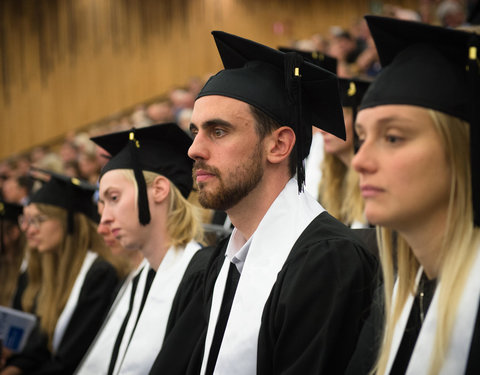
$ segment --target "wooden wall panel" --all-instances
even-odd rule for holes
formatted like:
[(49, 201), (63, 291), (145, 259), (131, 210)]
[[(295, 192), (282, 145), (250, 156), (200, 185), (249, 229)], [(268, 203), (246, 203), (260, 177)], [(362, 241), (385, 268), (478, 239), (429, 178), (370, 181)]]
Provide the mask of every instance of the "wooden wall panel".
[[(97, 0), (1, 0), (0, 5), (0, 159), (42, 143), (51, 143), (63, 137), (68, 131), (82, 128), (107, 116), (168, 92), (173, 87), (185, 84), (190, 77), (201, 76), (219, 70), (221, 66), (210, 32), (213, 28), (235, 33), (275, 47), (289, 43), (292, 39), (305, 38), (316, 32), (326, 33), (331, 25), (349, 26), (355, 18), (369, 12), (371, 5), (378, 5), (380, 1), (348, 0)], [(285, 32), (279, 35), (272, 31), (275, 22), (285, 25)], [(390, 1), (415, 8), (417, 0)]]

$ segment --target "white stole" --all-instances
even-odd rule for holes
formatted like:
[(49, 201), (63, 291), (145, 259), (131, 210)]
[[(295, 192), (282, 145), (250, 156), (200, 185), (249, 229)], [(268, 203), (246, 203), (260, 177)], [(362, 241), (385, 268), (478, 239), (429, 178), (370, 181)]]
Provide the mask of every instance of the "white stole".
[[(475, 326), (480, 294), (480, 247), (476, 250), (477, 254), (471, 269), (460, 299), (446, 356), (439, 375), (464, 374), (466, 367), (473, 333)], [(407, 369), (406, 375), (428, 374), (435, 344), (435, 339), (438, 315), (438, 300), (441, 281), (437, 287), (418, 337)], [(393, 339), (386, 370), (386, 374), (390, 373), (395, 358), (403, 336), (413, 303), (414, 296), (410, 294), (395, 327)], [(419, 268), (415, 284), (418, 285), (423, 269)], [(393, 291), (395, 299), (397, 285)]]
[[(236, 291), (214, 372), (216, 374), (235, 375), (256, 373), (257, 353), (257, 343), (263, 310), (279, 272), (282, 268), (294, 244), (305, 229), (324, 209), (320, 205), (309, 193), (298, 193), (298, 187), (295, 179), (291, 179), (269, 209), (252, 236), (252, 240)], [(217, 278), (214, 289), (204, 352), (201, 374), (205, 374), (206, 366), (224, 292), (230, 261), (225, 259), (223, 266)]]
[(180, 283), (189, 264), (192, 258), (201, 247), (197, 242), (192, 241), (184, 248), (175, 248), (171, 247), (167, 252), (158, 269), (147, 298), (143, 311), (141, 315), (129, 346), (126, 352), (118, 374), (127, 375), (147, 374), (150, 370), (162, 346), (169, 317), (173, 301)]
[(81, 268), (73, 286), (66, 304), (56, 324), (53, 337), (52, 348), (54, 353), (58, 350), (59, 346), (72, 315), (77, 305), (79, 296), (87, 273), (98, 255), (99, 254), (89, 251), (87, 251)]
[(142, 269), (148, 262), (144, 259), (138, 267), (127, 276), (113, 303), (101, 329), (75, 373), (76, 375), (107, 374), (109, 365), (108, 354), (112, 353), (116, 339), (124, 319), (128, 311), (132, 287), (132, 280)]
[[(121, 342), (116, 360), (114, 369), (113, 373), (115, 374), (119, 369), (130, 342), (138, 315), (146, 284), (147, 278), (148, 273), (150, 269), (150, 265), (146, 259), (144, 259), (144, 266), (140, 272), (140, 275), (134, 297), (134, 299), (131, 313), (126, 326)], [(110, 355), (113, 353), (109, 352), (108, 354)]]

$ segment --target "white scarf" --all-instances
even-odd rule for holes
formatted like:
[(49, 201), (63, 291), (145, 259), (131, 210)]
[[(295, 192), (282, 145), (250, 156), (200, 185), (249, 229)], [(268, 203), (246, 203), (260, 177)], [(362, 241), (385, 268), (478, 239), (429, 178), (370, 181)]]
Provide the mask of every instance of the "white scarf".
[(167, 252), (157, 271), (138, 323), (119, 369), (115, 374), (130, 375), (147, 374), (150, 370), (154, 361), (162, 346), (169, 317), (173, 301), (179, 285), (192, 258), (201, 247), (197, 242), (192, 241), (184, 248), (175, 248), (171, 247)]
[(149, 263), (144, 259), (138, 267), (128, 275), (118, 293), (101, 329), (75, 373), (77, 375), (89, 375), (94, 374), (98, 375), (107, 374), (109, 365), (108, 354), (113, 352), (114, 345), (119, 331), (126, 315), (128, 311), (131, 294), (132, 284), (132, 279), (139, 274), (142, 268)]
[(98, 254), (90, 251), (87, 251), (84, 261), (76, 279), (66, 304), (59, 318), (55, 327), (52, 345), (53, 353), (57, 351), (66, 329), (73, 313), (77, 305), (79, 296), (87, 273), (95, 260), (98, 256)]
[[(128, 347), (131, 338), (133, 334), (134, 329), (138, 316), (140, 308), (141, 301), (142, 301), (146, 284), (147, 278), (150, 268), (148, 261), (144, 258), (145, 265), (140, 272), (140, 274), (136, 290), (134, 295), (134, 299), (131, 313), (126, 326), (121, 342), (116, 360), (114, 369), (113, 373), (115, 374), (118, 370), (120, 366)], [(110, 356), (111, 352), (108, 353)]]
[[(463, 374), (466, 368), (472, 336), (475, 326), (480, 293), (480, 246), (475, 260), (470, 272), (460, 299), (458, 309), (445, 359), (439, 375)], [(438, 314), (438, 301), (441, 282), (437, 287), (415, 345), (406, 373), (408, 375), (428, 374), (434, 349)], [(401, 342), (413, 303), (414, 295), (409, 295), (394, 330), (394, 335), (385, 374), (389, 374)], [(416, 285), (418, 285), (423, 269), (420, 267), (416, 279)], [(396, 283), (393, 297), (396, 298), (397, 285)]]
[[(252, 236), (252, 240), (237, 288), (214, 372), (216, 374), (235, 375), (256, 373), (257, 353), (257, 343), (263, 309), (279, 272), (298, 238), (309, 224), (324, 210), (316, 200), (307, 193), (298, 193), (297, 180), (291, 179), (269, 209)], [(226, 259), (216, 281), (213, 296), (201, 373), (205, 374), (206, 366), (224, 292), (230, 261)]]

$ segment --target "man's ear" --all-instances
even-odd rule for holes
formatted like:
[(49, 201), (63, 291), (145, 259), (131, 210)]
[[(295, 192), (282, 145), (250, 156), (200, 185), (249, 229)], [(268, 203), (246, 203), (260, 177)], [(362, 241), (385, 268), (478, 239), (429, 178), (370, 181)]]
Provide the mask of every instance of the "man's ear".
[(153, 182), (152, 184), (153, 196), (153, 201), (156, 203), (161, 203), (167, 198), (170, 191), (170, 182), (166, 177), (162, 176), (157, 176)]
[(286, 126), (282, 126), (274, 131), (268, 136), (266, 138), (267, 156), (267, 160), (272, 163), (276, 164), (280, 163), (288, 158), (295, 144), (296, 137), (294, 132), (292, 128)]

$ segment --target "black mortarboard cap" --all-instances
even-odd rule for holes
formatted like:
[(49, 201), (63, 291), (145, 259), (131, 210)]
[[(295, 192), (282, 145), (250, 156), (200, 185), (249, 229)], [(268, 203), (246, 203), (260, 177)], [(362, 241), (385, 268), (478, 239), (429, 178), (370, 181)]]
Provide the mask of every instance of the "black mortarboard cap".
[(217, 95), (230, 97), (247, 103), (262, 111), (281, 125), (291, 127), (295, 132), (297, 138), (295, 149), (297, 164), (297, 175), (299, 190), (303, 190), (304, 176), (303, 159), (308, 155), (312, 137), (311, 127), (315, 126), (345, 140), (345, 129), (338, 91), (338, 82), (336, 76), (332, 73), (304, 60), (300, 55), (294, 52), (285, 53), (249, 40), (224, 32), (212, 31), (214, 38), (225, 69), (209, 79), (197, 97)]
[(321, 52), (317, 51), (313, 51), (309, 52), (296, 49), (288, 47), (279, 47), (278, 49), (282, 52), (286, 53), (291, 52), (295, 52), (301, 55), (305, 60), (310, 62), (314, 64), (335, 74), (337, 73), (337, 65), (338, 63), (337, 59)]
[(175, 123), (165, 123), (127, 131), (118, 132), (92, 138), (94, 142), (110, 153), (112, 157), (102, 169), (100, 179), (107, 171), (118, 169), (132, 169), (138, 186), (138, 198), (139, 220), (142, 225), (150, 223), (150, 215), (145, 181), (142, 171), (148, 171), (160, 174), (172, 181), (186, 199), (191, 191), (193, 186), (192, 171), (193, 160), (189, 158), (187, 152), (193, 140)]
[(480, 46), (480, 36), (472, 33), (414, 22), (375, 16), (365, 16), (376, 46), (383, 69), (367, 91), (359, 109), (390, 104), (401, 104), (418, 106), (442, 112), (461, 119), (470, 123), (470, 142), (474, 223), (480, 226), (480, 86), (479, 61), (477, 53)]
[(77, 212), (82, 213), (92, 220), (98, 223), (98, 215), (96, 206), (93, 200), (93, 195), (97, 187), (77, 178), (63, 175), (49, 171), (34, 168), (51, 176), (50, 179), (43, 184), (31, 197), (29, 203), (40, 203), (59, 207), (67, 210), (67, 224), (68, 232), (72, 234), (73, 228), (73, 214)]
[(348, 107), (357, 108), (360, 104), (371, 82), (355, 78), (339, 78), (339, 82), (341, 102), (343, 107)]
[[(352, 120), (354, 124), (355, 122), (358, 108), (371, 82), (363, 80), (354, 78), (339, 78), (339, 88), (342, 105), (344, 107), (348, 107), (352, 109)], [(356, 132), (353, 132), (354, 136), (354, 147), (355, 153), (358, 149), (359, 141)]]
[(480, 25), (480, 0), (477, 0), (476, 4), (475, 4), (471, 10), (471, 11), (468, 16), (467, 21), (470, 25)]

